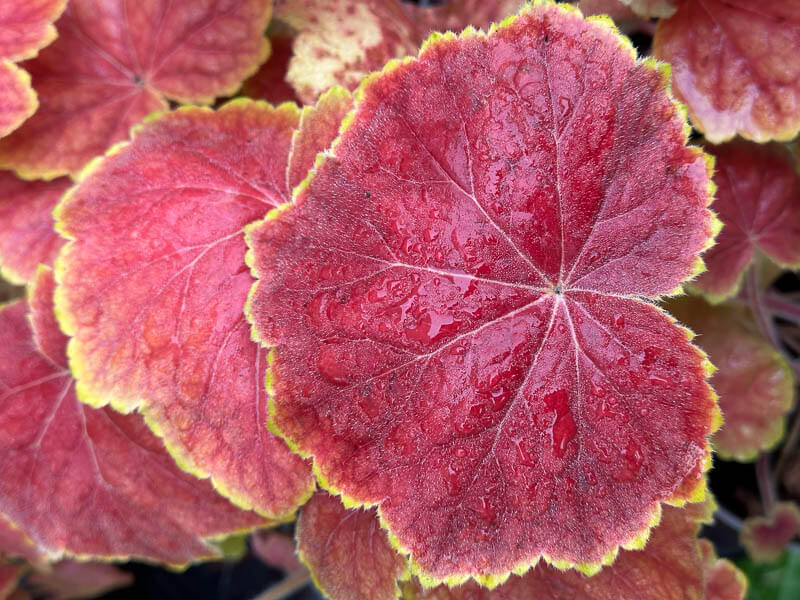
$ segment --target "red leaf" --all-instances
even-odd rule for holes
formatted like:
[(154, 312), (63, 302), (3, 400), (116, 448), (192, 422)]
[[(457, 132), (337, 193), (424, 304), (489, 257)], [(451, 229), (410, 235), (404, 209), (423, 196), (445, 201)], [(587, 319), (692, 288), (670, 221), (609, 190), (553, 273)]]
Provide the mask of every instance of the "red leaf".
[(30, 77), (26, 72), (7, 60), (0, 60), (0, 138), (9, 134), (17, 128), (36, 111), (38, 104), (35, 93), (30, 84)]
[(705, 600), (744, 600), (747, 592), (747, 577), (734, 564), (727, 560), (718, 558), (712, 544), (706, 539), (699, 540), (702, 555), (706, 565)]
[(704, 257), (708, 268), (692, 285), (701, 291), (713, 302), (718, 302), (736, 294), (741, 283), (744, 272), (753, 260), (754, 253), (757, 249), (779, 265), (788, 268), (800, 268), (800, 204), (796, 201), (800, 193), (800, 179), (794, 167), (794, 160), (788, 151), (779, 144), (760, 145), (743, 141), (737, 141), (707, 149), (715, 155), (717, 170), (715, 177), (718, 190), (714, 208), (725, 225), (715, 244)]
[(211, 103), (215, 97), (233, 94), (267, 57), (270, 46), (262, 35), (271, 14), (271, 0), (215, 0), (132, 2), (113, 0), (99, 4), (94, 0), (72, 0), (57, 24), (59, 38), (35, 59), (23, 64), (32, 77), (42, 108), (23, 127), (0, 143), (0, 167), (14, 169), (27, 178), (75, 174), (93, 157), (102, 153), (112, 144), (127, 137), (130, 127), (152, 112), (166, 108), (166, 99), (184, 102)]
[(783, 436), (785, 418), (794, 405), (795, 383), (791, 368), (785, 359), (760, 333), (749, 311), (743, 307), (728, 306), (712, 307), (699, 298), (688, 297), (672, 300), (668, 305), (669, 311), (700, 335), (700, 344), (718, 369), (710, 382), (719, 395), (719, 401), (725, 421), (721, 429), (715, 433), (713, 440), (715, 448), (722, 457), (745, 461), (754, 460), (760, 452), (771, 450)]
[(64, 241), (55, 231), (52, 211), (60, 198), (73, 183), (67, 178), (60, 178), (50, 182), (32, 181), (23, 181), (10, 172), (0, 172), (0, 268), (5, 278), (16, 283), (25, 283), (32, 280), (39, 264), (51, 266)]
[(270, 35), (271, 54), (267, 62), (262, 65), (256, 73), (243, 84), (241, 94), (254, 99), (262, 99), (276, 105), (286, 101), (301, 103), (290, 84), (286, 80), (289, 64), (292, 54), (292, 37), (288, 35)]
[(759, 562), (772, 562), (777, 560), (783, 553), (786, 546), (800, 531), (800, 508), (792, 502), (781, 502), (776, 504), (767, 517), (756, 516), (746, 519), (740, 534), (740, 541), (752, 558)]
[(640, 299), (670, 293), (698, 269), (698, 255), (713, 233), (706, 162), (698, 148), (687, 148), (683, 121), (666, 93), (666, 78), (651, 62), (635, 62), (630, 50), (601, 19), (584, 22), (577, 11), (539, 4), (488, 35), (434, 36), (417, 59), (394, 63), (361, 85), (356, 111), (292, 206), (275, 212), (247, 234), (258, 276), (249, 313), (261, 342), (273, 345), (271, 425), (305, 456), (313, 456), (320, 482), (358, 504), (380, 503), (383, 521), (426, 580), (456, 583), (471, 575), (492, 586), (544, 556), (560, 565), (595, 571), (621, 546), (641, 546), (661, 501), (679, 502), (697, 492), (709, 454), (706, 437), (716, 426), (717, 408), (706, 378), (708, 362), (667, 315)]
[[(700, 600), (703, 596), (706, 558), (701, 556), (696, 537), (699, 527), (694, 511), (706, 516), (702, 509), (692, 508), (694, 512), (668, 507), (661, 522), (654, 530), (646, 551), (623, 551), (614, 564), (591, 578), (573, 571), (563, 572), (543, 563), (521, 577), (513, 575), (502, 585), (491, 591), (471, 582), (455, 588), (440, 586), (430, 589), (423, 588), (416, 579), (398, 582), (404, 599), (457, 600), (617, 600), (621, 598), (635, 598), (639, 600)], [(391, 600), (396, 597), (397, 581), (407, 578), (404, 559), (391, 548), (385, 531), (381, 529), (374, 510), (346, 510), (337, 498), (318, 492), (302, 510), (297, 529), (298, 547), (318, 587), (333, 600)]]
[(130, 585), (133, 581), (133, 575), (113, 565), (104, 563), (81, 562), (70, 560), (65, 560), (55, 564), (46, 571), (35, 571), (26, 578), (26, 587), (32, 591), (38, 598), (45, 600), (80, 600), (99, 597), (114, 590)]
[(251, 537), (251, 546), (254, 554), (263, 562), (270, 567), (290, 573), (302, 568), (300, 561), (295, 552), (295, 543), (291, 537), (278, 531), (267, 530), (255, 532)]
[(8, 557), (13, 558), (24, 558), (33, 563), (38, 563), (42, 562), (43, 558), (38, 552), (33, 541), (28, 538), (25, 534), (3, 515), (0, 515), (0, 559)]
[(53, 23), (64, 9), (67, 0), (3, 0), (0, 10), (0, 139), (17, 128), (29, 117), (33, 114), (38, 106), (36, 95), (30, 84), (30, 77), (25, 71), (14, 65), (12, 61), (17, 61), (35, 56), (40, 49), (50, 43), (57, 36)]
[(396, 580), (407, 577), (407, 561), (391, 547), (385, 531), (380, 526), (374, 510), (346, 510), (338, 498), (323, 491), (316, 493), (302, 509), (297, 524), (296, 534), (299, 556), (309, 569), (316, 585), (331, 599), (366, 600), (393, 600), (399, 596)]
[(747, 0), (680, 0), (674, 17), (659, 22), (653, 42), (653, 52), (656, 57), (672, 64), (674, 93), (687, 104), (692, 123), (712, 143), (723, 142), (737, 135), (759, 142), (772, 140), (787, 141), (795, 137), (800, 127), (800, 57), (796, 50), (800, 45), (800, 4), (783, 0), (760, 0), (757, 4)]
[(300, 132), (296, 131), (301, 111), (290, 103), (277, 107), (239, 99), (216, 111), (188, 107), (152, 120), (137, 131), (132, 142), (101, 161), (57, 209), (61, 229), (74, 239), (64, 250), (60, 262), (58, 299), (63, 327), (75, 336), (70, 346), (71, 365), (78, 381), (78, 397), (96, 406), (108, 403), (124, 412), (138, 408), (182, 466), (201, 477), (210, 477), (218, 490), (244, 508), (252, 508), (272, 518), (288, 518), (311, 494), (314, 484), (308, 465), (288, 449), (283, 441), (266, 432), (267, 402), (263, 382), (267, 353), (250, 340), (250, 328), (242, 313), (252, 281), (244, 260), (246, 249), (241, 228), (288, 199), (297, 170), (331, 142), (339, 128), (329, 112), (341, 109), (332, 92), (322, 100), (319, 109), (304, 110)]
[[(0, 348), (0, 375), (4, 389), (0, 406), (0, 454), (4, 468), (0, 484), (0, 513), (5, 515), (36, 544), (37, 549), (53, 561), (65, 556), (116, 558), (134, 557), (177, 564), (220, 554), (206, 539), (269, 524), (257, 515), (241, 511), (219, 496), (209, 484), (180, 471), (157, 438), (149, 432), (139, 414), (121, 415), (109, 409), (94, 410), (76, 401), (71, 374), (53, 360), (63, 365), (65, 357), (46, 357), (34, 342), (27, 316), (28, 306), (22, 301), (7, 305), (0, 312), (0, 330), (4, 342)], [(49, 299), (53, 284), (50, 270), (41, 269), (32, 290), (32, 319), (42, 347), (53, 348), (63, 336), (54, 327)]]

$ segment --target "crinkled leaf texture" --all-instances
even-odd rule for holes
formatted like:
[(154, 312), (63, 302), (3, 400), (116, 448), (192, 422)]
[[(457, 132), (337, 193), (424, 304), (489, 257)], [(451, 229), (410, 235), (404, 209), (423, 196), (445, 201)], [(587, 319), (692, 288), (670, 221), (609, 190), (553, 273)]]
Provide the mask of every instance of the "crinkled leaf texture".
[(748, 581), (744, 573), (728, 560), (718, 558), (712, 543), (704, 539), (699, 540), (701, 552), (705, 563), (705, 600), (744, 600), (747, 593)]
[(714, 208), (724, 225), (715, 246), (704, 256), (708, 269), (691, 284), (713, 302), (718, 302), (734, 295), (739, 289), (745, 269), (752, 264), (755, 252), (759, 251), (781, 266), (788, 268), (800, 268), (800, 203), (796, 202), (800, 194), (800, 177), (796, 170), (793, 157), (786, 148), (778, 144), (761, 145), (738, 140), (727, 144), (707, 148), (716, 158), (715, 182), (719, 186)]
[(146, 2), (73, 0), (57, 23), (59, 38), (35, 59), (23, 64), (31, 74), (41, 105), (36, 115), (0, 144), (0, 167), (14, 169), (27, 178), (75, 174), (93, 157), (101, 154), (113, 143), (126, 138), (131, 127), (149, 113), (167, 108), (167, 99), (183, 102), (211, 103), (215, 97), (234, 93), (269, 55), (269, 45), (263, 34), (271, 14), (272, 0), (194, 0), (190, 2), (151, 0)]
[(68, 190), (72, 183), (68, 178), (59, 178), (49, 182), (37, 181), (25, 181), (8, 171), (0, 173), (0, 271), (5, 278), (14, 283), (25, 283), (32, 280), (40, 263), (51, 267), (64, 241), (54, 229), (53, 210), (63, 194)]
[(800, 3), (782, 0), (680, 0), (677, 11), (670, 19), (659, 21), (653, 43), (653, 52), (656, 57), (671, 63), (673, 71), (673, 83), (676, 95), (687, 104), (692, 123), (710, 142), (719, 143), (738, 135), (759, 142), (772, 140), (785, 141), (792, 139), (800, 129), (800, 54), (796, 51), (800, 44)]
[(259, 515), (239, 510), (215, 492), (209, 484), (181, 471), (137, 414), (121, 415), (109, 409), (92, 409), (78, 402), (74, 392), (74, 382), (66, 366), (66, 339), (59, 330), (52, 311), (53, 273), (42, 267), (31, 292), (31, 316), (26, 301), (14, 302), (0, 310), (0, 332), (4, 341), (0, 348), (0, 455), (4, 471), (0, 483), (0, 513), (24, 533), (50, 561), (66, 556), (123, 559), (130, 557), (176, 564), (219, 555), (208, 539), (269, 524)]
[(376, 504), (396, 546), (412, 557), (412, 568), (428, 582), (458, 583), (471, 576), (490, 586), (544, 558), (564, 567), (574, 565), (591, 572), (613, 559), (619, 546), (642, 546), (663, 502), (679, 503), (703, 493), (702, 473), (710, 462), (707, 436), (719, 424), (715, 396), (707, 384), (708, 362), (673, 319), (642, 298), (671, 293), (703, 266), (697, 256), (713, 235), (707, 162), (701, 150), (686, 146), (685, 122), (667, 92), (667, 74), (651, 61), (637, 61), (629, 44), (603, 19), (583, 20), (577, 10), (538, 2), (488, 35), (468, 29), (462, 36), (434, 35), (417, 58), (394, 62), (362, 84), (356, 109), (307, 185), (297, 189), (294, 205), (280, 209), (248, 230), (252, 265), (258, 278), (247, 313), (262, 344), (272, 345), (270, 426), (313, 463), (322, 486), (342, 493), (350, 504)]
[(780, 502), (774, 506), (769, 515), (765, 517), (759, 516), (746, 519), (740, 534), (740, 541), (752, 558), (759, 562), (771, 562), (777, 560), (783, 553), (787, 544), (800, 532), (800, 508), (792, 502)]
[(713, 441), (716, 450), (724, 458), (746, 461), (754, 460), (760, 452), (769, 451), (783, 437), (785, 418), (794, 406), (795, 382), (791, 367), (786, 360), (761, 334), (747, 307), (727, 305), (712, 307), (699, 297), (685, 297), (669, 301), (667, 309), (699, 335), (699, 344), (708, 354), (717, 369), (711, 382), (719, 397), (719, 402), (725, 422), (721, 429), (714, 434)]
[[(591, 578), (574, 571), (562, 572), (548, 565), (540, 565), (521, 577), (513, 575), (502, 585), (490, 591), (471, 581), (454, 589), (442, 585), (425, 590), (416, 578), (409, 580), (405, 560), (391, 546), (385, 531), (381, 529), (374, 509), (345, 509), (339, 499), (319, 491), (302, 510), (297, 529), (298, 550), (319, 588), (332, 600), (394, 600), (398, 586), (404, 599), (469, 600), (529, 600), (533, 598), (552, 600), (617, 600), (622, 597), (640, 600), (690, 600), (703, 598), (706, 559), (700, 552), (696, 538), (699, 527), (695, 512), (671, 507), (665, 510), (661, 523), (654, 530), (646, 551), (623, 551), (614, 564)], [(707, 519), (705, 512), (701, 511), (702, 521)]]
[(31, 86), (30, 75), (12, 63), (35, 56), (40, 49), (50, 43), (57, 35), (53, 23), (64, 9), (67, 0), (4, 0), (0, 6), (0, 139), (17, 128), (29, 117), (33, 114), (38, 106), (36, 95)]
[(250, 340), (250, 328), (242, 312), (253, 280), (244, 261), (243, 227), (289, 199), (291, 188), (304, 179), (316, 156), (335, 136), (342, 118), (352, 104), (348, 93), (339, 87), (322, 98), (318, 107), (301, 112), (291, 102), (276, 108), (264, 103), (238, 99), (217, 110), (187, 107), (151, 120), (135, 132), (132, 141), (97, 163), (57, 209), (60, 230), (72, 239), (58, 261), (58, 302), (63, 328), (73, 336), (69, 353), (80, 399), (96, 406), (108, 403), (124, 413), (137, 408), (182, 466), (200, 477), (210, 477), (216, 488), (238, 505), (274, 518), (288, 517), (311, 496), (314, 484), (308, 465), (267, 430), (267, 401), (264, 386), (267, 352)]

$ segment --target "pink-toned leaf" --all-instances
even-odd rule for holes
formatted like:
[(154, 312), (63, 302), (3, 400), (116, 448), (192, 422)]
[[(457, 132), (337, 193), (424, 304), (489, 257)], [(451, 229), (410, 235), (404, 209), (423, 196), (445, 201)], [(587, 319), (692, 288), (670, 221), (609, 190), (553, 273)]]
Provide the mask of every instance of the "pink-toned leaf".
[(215, 97), (234, 93), (268, 56), (269, 45), (262, 35), (271, 14), (272, 0), (214, 0), (129, 2), (114, 0), (98, 4), (95, 0), (72, 0), (57, 24), (59, 38), (34, 59), (23, 64), (30, 73), (42, 107), (24, 126), (0, 143), (0, 166), (14, 169), (26, 177), (51, 177), (77, 172), (93, 157), (102, 153), (112, 144), (127, 137), (130, 128), (148, 114), (166, 108), (166, 99), (188, 102), (211, 103)]
[(38, 106), (37, 97), (30, 84), (30, 76), (24, 71), (9, 61), (0, 60), (0, 139), (16, 129), (35, 112)]
[(699, 540), (701, 552), (706, 565), (705, 578), (705, 600), (744, 600), (747, 592), (748, 583), (745, 574), (728, 560), (718, 558), (712, 543), (704, 539)]
[(271, 350), (271, 426), (315, 462), (321, 483), (356, 504), (379, 503), (384, 522), (424, 577), (456, 583), (471, 575), (490, 585), (543, 556), (593, 572), (622, 545), (637, 546), (662, 501), (678, 502), (700, 491), (717, 411), (706, 377), (708, 362), (669, 317), (641, 299), (669, 293), (698, 268), (697, 253), (707, 245), (714, 226), (707, 208), (710, 184), (704, 154), (685, 145), (684, 123), (666, 92), (666, 78), (651, 62), (638, 62), (604, 20), (584, 22), (576, 10), (537, 4), (492, 33), (434, 37), (417, 59), (394, 64), (362, 85), (354, 116), (291, 205), (248, 230), (257, 282), (248, 312), (258, 336)]
[(482, 0), (448, 0), (443, 3), (424, 6), (399, 0), (393, 0), (398, 2), (413, 24), (418, 38), (421, 43), (432, 31), (450, 31), (459, 32), (470, 25), (487, 30), (494, 23), (498, 23), (508, 16), (516, 14), (525, 3), (525, 0), (496, 0), (488, 3)]
[(4, 277), (15, 283), (24, 283), (32, 280), (39, 264), (51, 266), (64, 241), (54, 230), (53, 209), (61, 197), (72, 184), (68, 178), (61, 178), (48, 182), (22, 180), (10, 172), (0, 172), (0, 269)]
[(251, 546), (254, 554), (263, 562), (270, 567), (280, 569), (288, 573), (293, 572), (303, 567), (295, 552), (295, 541), (287, 535), (277, 531), (268, 530), (255, 532), (251, 537)]
[[(314, 485), (308, 465), (266, 430), (267, 402), (263, 379), (267, 353), (252, 341), (243, 310), (252, 281), (245, 262), (243, 227), (290, 198), (290, 157), (301, 111), (291, 103), (277, 107), (242, 99), (216, 111), (188, 107), (150, 121), (136, 133), (132, 142), (101, 161), (57, 209), (60, 229), (75, 240), (64, 249), (60, 263), (58, 299), (64, 328), (74, 337), (70, 347), (71, 365), (78, 381), (78, 397), (94, 405), (109, 404), (125, 412), (138, 407), (182, 466), (202, 477), (210, 477), (217, 488), (241, 507), (252, 508), (272, 518), (289, 517), (310, 495)], [(338, 132), (338, 121), (328, 118), (340, 105), (323, 100), (318, 108), (304, 111), (294, 168), (325, 148)]]
[(653, 42), (653, 52), (656, 57), (671, 63), (674, 89), (677, 96), (687, 104), (692, 124), (714, 143), (726, 141), (737, 135), (759, 142), (772, 140), (787, 141), (794, 138), (800, 128), (800, 55), (796, 50), (800, 45), (800, 4), (783, 0), (760, 0), (756, 3), (746, 0), (680, 0), (677, 11), (672, 18), (659, 22)]
[(623, 4), (629, 6), (631, 10), (641, 17), (646, 18), (650, 18), (655, 17), (665, 19), (674, 15), (678, 9), (678, 6), (681, 0), (618, 0)]
[(708, 353), (711, 361), (718, 368), (710, 382), (719, 395), (719, 402), (725, 422), (720, 430), (715, 433), (713, 440), (715, 448), (722, 457), (745, 461), (754, 460), (760, 452), (770, 450), (783, 436), (785, 418), (794, 405), (795, 385), (792, 369), (785, 359), (760, 333), (748, 309), (742, 306), (709, 306), (703, 299), (687, 297), (673, 300), (667, 305), (669, 311), (699, 335), (698, 344)]
[(4, 0), (0, 6), (0, 59), (5, 59), (17, 61), (33, 57), (39, 50), (53, 41), (57, 35), (53, 22), (59, 17), (67, 4), (67, 0)]
[(0, 559), (5, 557), (18, 558), (24, 558), (33, 563), (40, 563), (43, 557), (38, 553), (34, 543), (30, 538), (9, 520), (4, 516), (0, 514)]
[(800, 510), (797, 505), (791, 502), (780, 502), (774, 506), (769, 515), (765, 517), (759, 516), (746, 519), (740, 534), (740, 541), (754, 561), (761, 562), (771, 562), (777, 560), (783, 553), (787, 544), (800, 532)]
[(418, 44), (413, 26), (397, 0), (276, 0), (274, 19), (298, 31), (293, 43), (293, 55), (289, 63), (287, 79), (303, 102), (312, 103), (325, 91), (337, 84), (352, 90), (370, 72), (381, 68), (389, 59), (401, 57), (415, 53)]
[(386, 531), (381, 528), (374, 510), (346, 509), (339, 499), (319, 490), (302, 509), (297, 525), (296, 536), (299, 556), (308, 568), (316, 585), (331, 599), (370, 600), (394, 600), (398, 595), (397, 580), (407, 576), (407, 562), (390, 544)]
[(347, 114), (353, 107), (353, 100), (351, 94), (343, 88), (336, 86), (320, 97), (315, 107), (305, 107), (302, 112), (298, 129), (293, 138), (287, 174), (288, 182), (288, 189), (292, 190), (303, 181), (314, 167), (317, 156), (320, 152), (328, 147), (338, 134), (340, 125)]
[[(0, 511), (31, 539), (39, 551), (53, 561), (65, 556), (117, 558), (134, 557), (176, 564), (219, 555), (208, 539), (268, 524), (260, 516), (237, 509), (215, 492), (211, 485), (179, 470), (158, 439), (148, 430), (139, 414), (122, 415), (108, 409), (94, 410), (76, 401), (72, 375), (40, 351), (27, 317), (28, 304), (21, 300), (0, 310), (0, 330), (4, 342), (0, 349), (0, 378), (2, 382), (0, 409), (0, 457), (4, 468), (0, 484)], [(41, 268), (34, 285), (31, 320), (50, 349), (61, 339), (62, 352), (67, 339), (54, 329), (48, 294), (53, 285), (51, 271)]]
[(701, 556), (696, 537), (699, 527), (693, 515), (683, 509), (666, 508), (660, 524), (654, 529), (646, 551), (622, 551), (613, 565), (590, 578), (574, 571), (563, 572), (542, 563), (521, 577), (513, 575), (499, 587), (489, 590), (472, 582), (453, 588), (442, 586), (424, 589), (416, 578), (406, 581), (397, 581), (406, 577), (405, 561), (391, 546), (374, 510), (345, 509), (338, 499), (319, 491), (302, 510), (297, 533), (299, 550), (318, 586), (331, 600), (390, 600), (395, 598), (398, 583), (404, 600), (428, 599), (435, 600), (616, 600), (634, 597), (638, 600), (699, 600), (703, 598), (705, 559)]
[(111, 564), (95, 562), (79, 562), (72, 560), (65, 560), (54, 564), (47, 571), (34, 571), (26, 578), (26, 587), (42, 600), (80, 600), (99, 597), (114, 590), (128, 586), (133, 583), (133, 575)]
[(761, 145), (740, 140), (708, 149), (716, 158), (715, 181), (718, 187), (714, 208), (724, 225), (715, 245), (704, 257), (708, 270), (691, 284), (715, 303), (736, 294), (746, 268), (752, 263), (755, 251), (759, 251), (781, 266), (789, 268), (800, 268), (800, 204), (796, 201), (800, 193), (800, 177), (795, 169), (793, 156), (782, 146), (777, 144)]
[(252, 77), (245, 81), (241, 91), (242, 95), (255, 99), (265, 100), (276, 105), (286, 101), (292, 101), (300, 103), (291, 85), (286, 81), (289, 65), (292, 55), (292, 46), (293, 38), (289, 35), (270, 35), (271, 53), (269, 58)]

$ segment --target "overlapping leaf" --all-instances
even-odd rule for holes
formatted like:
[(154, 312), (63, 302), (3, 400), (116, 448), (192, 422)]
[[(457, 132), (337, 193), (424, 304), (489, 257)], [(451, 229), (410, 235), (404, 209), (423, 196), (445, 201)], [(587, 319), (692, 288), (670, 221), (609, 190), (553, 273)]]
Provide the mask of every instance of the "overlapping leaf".
[(692, 284), (712, 301), (717, 302), (734, 295), (740, 286), (745, 269), (752, 263), (755, 252), (759, 251), (781, 266), (791, 268), (800, 267), (800, 204), (796, 201), (800, 193), (800, 181), (791, 154), (779, 144), (761, 145), (743, 141), (736, 141), (708, 149), (716, 156), (717, 168), (714, 180), (718, 186), (717, 199), (713, 207), (724, 224), (715, 246), (704, 256), (708, 269)]
[(248, 313), (262, 342), (271, 346), (272, 426), (304, 455), (313, 457), (320, 481), (355, 504), (380, 504), (381, 519), (427, 581), (461, 582), (470, 575), (492, 586), (544, 556), (564, 567), (576, 563), (589, 572), (612, 559), (618, 546), (641, 546), (662, 501), (679, 502), (702, 491), (702, 475), (709, 453), (706, 437), (716, 424), (715, 397), (706, 383), (707, 360), (667, 315), (637, 298), (669, 294), (701, 267), (697, 254), (706, 247), (713, 230), (706, 159), (698, 149), (686, 147), (685, 124), (666, 92), (666, 74), (651, 62), (637, 62), (629, 45), (603, 20), (583, 21), (577, 11), (539, 3), (492, 33), (434, 36), (417, 59), (394, 63), (361, 85), (356, 113), (291, 208), (275, 212), (247, 234), (258, 278)]
[(433, 31), (451, 31), (458, 32), (471, 25), (477, 28), (488, 29), (492, 23), (497, 23), (509, 16), (517, 13), (527, 0), (499, 0), (492, 2), (485, 2), (481, 0), (450, 0), (443, 3), (424, 6), (401, 1), (400, 5), (413, 24), (420, 43)]
[(728, 560), (718, 558), (712, 543), (707, 540), (699, 540), (701, 552), (705, 563), (705, 600), (744, 600), (747, 592), (748, 582), (744, 573)]
[(692, 123), (710, 142), (719, 143), (739, 135), (758, 142), (773, 140), (785, 141), (794, 137), (800, 128), (800, 57), (796, 50), (800, 44), (800, 4), (783, 0), (761, 0), (756, 3), (745, 0), (681, 0), (673, 17), (659, 22), (653, 42), (653, 51), (656, 57), (671, 63), (673, 70), (673, 84), (677, 96), (687, 104)]
[(52, 210), (71, 184), (69, 178), (60, 178), (49, 182), (20, 180), (13, 172), (0, 172), (0, 269), (5, 278), (16, 283), (24, 283), (32, 280), (39, 264), (52, 265), (54, 260), (64, 241), (55, 231)]
[[(391, 547), (385, 531), (380, 528), (375, 510), (346, 509), (337, 498), (318, 492), (302, 510), (297, 529), (298, 549), (319, 588), (332, 600), (390, 600), (395, 599), (398, 585), (403, 599), (468, 600), (528, 600), (535, 598), (554, 600), (617, 600), (622, 597), (640, 600), (687, 600), (704, 598), (705, 575), (716, 557), (701, 555), (696, 537), (699, 527), (695, 512), (668, 507), (645, 551), (626, 551), (621, 553), (614, 564), (591, 578), (574, 571), (562, 572), (548, 565), (541, 564), (521, 577), (512, 575), (507, 582), (491, 591), (470, 582), (455, 588), (442, 586), (426, 589), (415, 579), (408, 579), (405, 560)], [(721, 600), (725, 597), (707, 596)]]
[(265, 100), (273, 104), (279, 104), (286, 101), (299, 101), (292, 87), (286, 80), (290, 60), (292, 56), (292, 47), (293, 37), (288, 34), (269, 35), (271, 50), (271, 54), (269, 58), (254, 75), (245, 82), (242, 88), (241, 94), (247, 97), (259, 100)]
[(125, 412), (138, 408), (182, 466), (201, 477), (210, 477), (217, 488), (239, 505), (278, 519), (289, 515), (310, 496), (314, 483), (307, 465), (266, 429), (267, 403), (264, 386), (267, 353), (252, 341), (243, 310), (252, 280), (244, 261), (243, 227), (289, 199), (291, 187), (304, 178), (316, 156), (336, 135), (341, 119), (350, 106), (349, 95), (339, 88), (323, 98), (318, 108), (301, 112), (292, 103), (274, 107), (246, 100), (233, 101), (217, 111), (188, 107), (152, 120), (135, 133), (133, 141), (98, 163), (57, 209), (61, 230), (73, 239), (60, 258), (58, 301), (65, 330), (74, 336), (70, 346), (71, 366), (78, 380), (78, 397), (94, 406), (108, 403)]
[(268, 57), (269, 45), (262, 35), (271, 14), (272, 0), (215, 0), (130, 2), (115, 0), (98, 4), (95, 0), (73, 0), (57, 23), (59, 38), (35, 59), (23, 64), (31, 74), (41, 105), (34, 117), (0, 144), (0, 165), (4, 168), (13, 168), (26, 177), (51, 177), (77, 172), (92, 158), (102, 153), (113, 143), (126, 138), (131, 126), (152, 112), (166, 108), (166, 100), (209, 103), (217, 96), (231, 94)]
[(740, 541), (752, 558), (759, 562), (769, 562), (777, 560), (783, 553), (787, 544), (800, 532), (800, 508), (792, 502), (782, 502), (775, 505), (766, 517), (753, 517), (746, 519), (740, 534)]
[(161, 443), (145, 426), (140, 415), (121, 415), (109, 409), (91, 409), (76, 401), (72, 376), (66, 371), (65, 338), (58, 329), (52, 310), (51, 294), (55, 283), (49, 270), (40, 270), (31, 295), (31, 327), (27, 302), (19, 301), (3, 308), (0, 315), (3, 344), (0, 348), (0, 378), (2, 382), (0, 409), (0, 453), (4, 471), (0, 483), (0, 512), (31, 539), (39, 551), (52, 560), (65, 556), (117, 558), (132, 556), (171, 563), (182, 563), (219, 554), (207, 539), (237, 531), (267, 524), (260, 516), (237, 509), (215, 492), (209, 484), (180, 471)]
[(29, 74), (12, 63), (35, 56), (40, 49), (50, 43), (57, 36), (53, 23), (64, 9), (67, 0), (5, 0), (0, 7), (0, 138), (6, 135), (21, 125), (36, 109), (38, 105), (35, 93), (31, 87)]
[(5, 516), (0, 515), (0, 559), (9, 557), (14, 558), (24, 558), (33, 563), (40, 563), (44, 558), (39, 554), (33, 541), (29, 538)]
[(670, 301), (667, 309), (700, 336), (699, 342), (717, 368), (711, 382), (717, 393), (725, 422), (723, 426), (714, 436), (714, 445), (721, 456), (743, 461), (755, 459), (759, 452), (770, 450), (783, 436), (785, 418), (794, 405), (795, 383), (791, 368), (785, 359), (760, 333), (749, 311), (744, 307), (728, 306), (712, 307), (699, 298), (683, 298)]
[(43, 598), (47, 600), (75, 600), (96, 598), (120, 588), (130, 585), (133, 581), (133, 575), (129, 572), (110, 564), (99, 562), (82, 562), (71, 560), (65, 560), (54, 564), (47, 570), (35, 571), (26, 578), (26, 588), (32, 591), (37, 598)]
[(20, 565), (12, 564), (7, 564), (0, 561), (0, 600), (5, 600), (10, 597), (17, 587), (17, 585), (23, 573), (23, 569)]

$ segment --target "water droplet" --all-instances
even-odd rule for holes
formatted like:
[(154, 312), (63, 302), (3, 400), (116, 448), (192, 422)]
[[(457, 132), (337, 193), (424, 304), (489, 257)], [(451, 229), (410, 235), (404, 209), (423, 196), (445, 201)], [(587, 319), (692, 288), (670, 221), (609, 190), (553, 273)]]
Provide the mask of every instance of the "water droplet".
[(587, 259), (589, 264), (591, 264), (595, 262), (599, 259), (600, 255), (597, 251), (591, 251)]
[(454, 448), (454, 453), (457, 457), (462, 458), (466, 456), (467, 454), (466, 450), (463, 448), (456, 448), (455, 450)]
[(618, 329), (620, 329), (624, 327), (625, 323), (625, 318), (623, 314), (619, 314), (615, 315), (612, 322), (614, 327)]
[(569, 409), (569, 398), (566, 390), (558, 390), (554, 392), (546, 395), (543, 399), (546, 407), (550, 410), (555, 411), (556, 417), (552, 425), (548, 430), (551, 440), (551, 445), (553, 453), (556, 457), (561, 458), (565, 455), (568, 444), (575, 436), (577, 429), (573, 418)]
[(317, 361), (317, 368), (321, 375), (330, 382), (339, 386), (343, 386), (348, 384), (348, 373), (345, 365), (336, 348), (326, 348), (321, 351)]
[(648, 378), (648, 381), (653, 385), (662, 387), (669, 388), (673, 387), (673, 382), (670, 380), (655, 374), (651, 373)]

